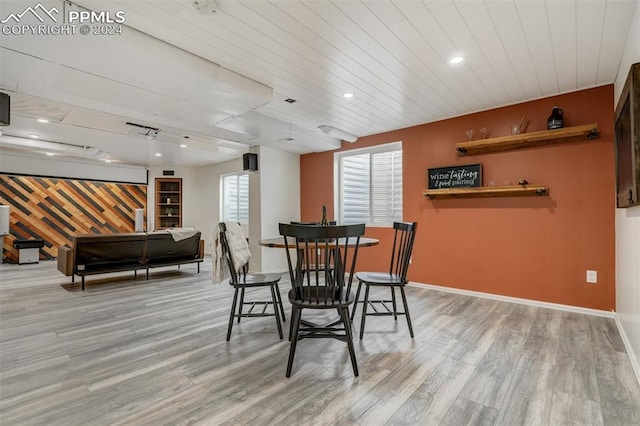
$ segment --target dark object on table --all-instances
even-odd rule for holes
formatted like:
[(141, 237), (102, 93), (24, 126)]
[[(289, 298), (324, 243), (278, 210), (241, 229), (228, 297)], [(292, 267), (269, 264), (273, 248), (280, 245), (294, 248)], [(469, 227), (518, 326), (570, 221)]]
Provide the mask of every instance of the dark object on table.
[(320, 225), (324, 226), (328, 226), (329, 224), (327, 217), (327, 210), (325, 205), (323, 205), (322, 208), (322, 219)]
[[(364, 299), (360, 332), (360, 339), (363, 338), (366, 316), (388, 316), (393, 315), (396, 321), (398, 315), (405, 315), (406, 317), (411, 337), (414, 335), (404, 288), (408, 282), (406, 277), (411, 257), (417, 226), (417, 222), (410, 223), (394, 222), (394, 239), (389, 272), (359, 272), (355, 275), (359, 282), (351, 318), (354, 318), (362, 284), (366, 286)], [(369, 300), (369, 291), (371, 286), (389, 287), (391, 291), (391, 300)], [(395, 293), (396, 286), (400, 288), (404, 308), (404, 312), (398, 312), (397, 307)], [(374, 312), (366, 313), (370, 304)], [(392, 304), (392, 309), (389, 309), (388, 303)]]
[[(286, 376), (290, 378), (297, 342), (302, 339), (324, 337), (347, 341), (354, 375), (358, 377), (358, 371), (348, 307), (354, 302), (354, 296), (351, 290), (360, 238), (364, 233), (365, 224), (337, 226), (310, 226), (286, 224), (280, 223), (280, 233), (284, 238), (292, 288), (289, 294), (289, 300), (292, 305), (292, 328), (291, 343), (287, 367)], [(336, 323), (325, 325), (308, 325), (301, 320), (303, 309), (336, 309), (341, 318)], [(314, 270), (303, 271), (304, 265), (314, 265)], [(290, 249), (295, 248), (297, 257), (292, 259)]]
[[(222, 253), (229, 270), (231, 278), (229, 284), (234, 287), (234, 295), (229, 320), (226, 340), (230, 341), (234, 318), (237, 318), (239, 324), (242, 317), (256, 317), (275, 316), (277, 327), (280, 339), (283, 339), (283, 335), (280, 317), (282, 314), (282, 321), (286, 320), (278, 284), (281, 278), (280, 274), (273, 273), (269, 274), (247, 274), (246, 265), (235, 265), (229, 249), (229, 242), (227, 238), (226, 227), (225, 222), (219, 223), (220, 239), (222, 246)], [(271, 301), (266, 301), (262, 300), (258, 301), (245, 301), (245, 288), (263, 288), (268, 287), (271, 294)], [(252, 312), (256, 306), (263, 306), (262, 312)], [(273, 313), (267, 313), (266, 310), (270, 304), (273, 309)], [(243, 312), (244, 305), (250, 305), (248, 312)], [(239, 305), (237, 304), (239, 291), (240, 291), (240, 301)], [(238, 307), (238, 311), (236, 314), (236, 307)]]

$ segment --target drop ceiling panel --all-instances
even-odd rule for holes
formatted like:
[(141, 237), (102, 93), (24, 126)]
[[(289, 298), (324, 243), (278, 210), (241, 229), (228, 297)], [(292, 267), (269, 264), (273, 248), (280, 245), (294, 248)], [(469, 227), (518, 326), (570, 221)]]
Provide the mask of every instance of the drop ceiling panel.
[(555, 2), (551, 5), (548, 5), (547, 12), (547, 17), (549, 21), (549, 27), (558, 83), (558, 92), (566, 92), (576, 90), (577, 86), (577, 82), (576, 71), (577, 67), (576, 44), (576, 2)]
[(634, 7), (640, 7), (632, 2), (623, 3), (614, 7), (611, 0), (608, 1), (605, 13), (604, 22), (602, 28), (602, 37), (600, 51), (598, 61), (598, 67), (596, 84), (601, 85), (615, 80), (618, 70), (619, 54), (624, 48), (627, 35), (617, 29), (621, 28), (628, 28), (631, 22), (633, 15)]
[[(555, 66), (555, 62), (553, 56), (549, 61), (549, 52), (553, 52), (555, 46), (552, 45), (547, 18), (547, 10), (546, 3), (542, 1), (529, 1), (525, 2), (516, 2), (517, 10), (524, 33), (528, 49), (543, 95), (548, 96), (554, 93), (558, 93), (558, 86)], [(548, 13), (555, 13), (553, 10)]]
[(595, 85), (597, 81), (597, 70), (599, 57), (601, 53), (601, 48), (602, 32), (606, 7), (606, 3), (602, 1), (594, 2), (576, 2), (577, 11), (576, 9), (577, 44), (576, 48), (577, 58), (577, 73), (578, 87), (584, 87)]
[(489, 71), (484, 70), (482, 74), (487, 74), (487, 78), (481, 78), (488, 90), (495, 90), (500, 104), (511, 103), (515, 99), (522, 99), (524, 95), (520, 81), (514, 72), (511, 60), (506, 51), (485, 4), (481, 2), (458, 1), (456, 4), (459, 11), (477, 42), (479, 51), (487, 58), (487, 62), (493, 73), (495, 81), (490, 83)]
[(398, 6), (407, 19), (420, 35), (423, 41), (419, 46), (419, 51), (415, 52), (445, 86), (449, 92), (448, 97), (452, 97), (454, 92), (465, 105), (464, 110), (476, 110), (480, 108), (481, 103), (458, 76), (452, 70), (448, 63), (449, 59), (458, 54), (456, 47), (442, 30), (435, 19), (422, 3), (414, 2), (398, 2)]
[[(294, 8), (287, 5), (287, 12), (296, 18), (307, 23), (309, 29), (317, 34), (321, 34), (325, 41), (320, 47), (321, 53), (334, 61), (339, 68), (341, 63), (345, 66), (347, 73), (352, 72), (369, 83), (368, 87), (359, 85), (356, 95), (358, 96), (365, 91), (375, 94), (378, 101), (385, 103), (390, 101), (396, 104), (394, 109), (403, 111), (403, 117), (412, 120), (419, 116), (420, 106), (420, 95), (409, 93), (399, 93), (395, 88), (404, 86), (404, 82), (390, 69), (396, 64), (380, 64), (374, 57), (343, 34), (335, 26), (335, 21), (330, 25), (331, 19), (338, 19), (346, 25), (350, 24), (344, 15), (332, 6), (321, 2), (307, 2), (303, 5), (296, 4)], [(382, 92), (384, 97), (379, 97), (378, 92)], [(398, 104), (404, 107), (397, 108)]]
[(526, 99), (533, 99), (542, 96), (542, 91), (525, 35), (520, 16), (513, 1), (485, 2), (496, 29), (501, 39), (505, 50), (511, 61), (514, 71), (518, 77), (524, 91)]
[(0, 85), (3, 89), (15, 91), (19, 90), (28, 93), (41, 93), (48, 85), (55, 68), (55, 64), (27, 54), (12, 50), (2, 47), (0, 51), (2, 51), (2, 61), (0, 64)]

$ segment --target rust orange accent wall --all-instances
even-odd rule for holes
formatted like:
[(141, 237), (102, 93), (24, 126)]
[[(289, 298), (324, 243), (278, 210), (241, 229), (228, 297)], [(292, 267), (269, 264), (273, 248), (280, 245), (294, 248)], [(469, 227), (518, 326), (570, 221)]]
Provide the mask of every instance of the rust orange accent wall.
[[(403, 141), (403, 211), (405, 221), (418, 221), (418, 228), (409, 279), (416, 282), (609, 311), (615, 308), (615, 220), (615, 169), (613, 139), (613, 85), (594, 88), (361, 138), (354, 144), (343, 143), (342, 151), (397, 141)], [(527, 116), (529, 132), (546, 129), (546, 121), (554, 104), (564, 109), (565, 127), (596, 122), (600, 129), (600, 139), (458, 158), (454, 144), (466, 139), (465, 129), (490, 127), (494, 136), (508, 135), (511, 123), (518, 123), (523, 115)], [(500, 187), (506, 180), (515, 185), (522, 177), (531, 183), (549, 185), (550, 197), (430, 200), (421, 195), (426, 185), (426, 168), (482, 162), (484, 186), (491, 181)], [(301, 155), (301, 219), (305, 221), (320, 220), (321, 205), (327, 205), (331, 220), (333, 215), (333, 151)], [(358, 270), (384, 270), (388, 263), (392, 230), (385, 228), (367, 228), (366, 235), (381, 239), (380, 246), (361, 249)], [(586, 283), (586, 269), (598, 271), (597, 285)]]

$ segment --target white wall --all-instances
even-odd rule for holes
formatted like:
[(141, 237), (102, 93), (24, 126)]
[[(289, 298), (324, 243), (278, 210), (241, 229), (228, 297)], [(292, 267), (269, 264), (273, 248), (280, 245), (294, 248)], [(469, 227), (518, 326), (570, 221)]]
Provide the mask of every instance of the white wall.
[[(169, 177), (182, 178), (182, 227), (192, 227), (197, 228), (197, 221), (199, 206), (199, 198), (195, 168), (167, 167), (155, 167), (149, 169), (149, 183), (147, 197), (147, 230), (150, 231), (156, 229), (155, 218), (155, 178)], [(163, 176), (163, 170), (175, 170), (175, 176)]]
[[(286, 223), (300, 220), (300, 162), (299, 155), (264, 147), (258, 147), (259, 168), (260, 204), (260, 222), (259, 239), (279, 237), (278, 223)], [(261, 250), (261, 259), (260, 270), (264, 272), (281, 272), (287, 269), (286, 255), (282, 249), (252, 246), (252, 251)], [(254, 241), (256, 240), (252, 234), (249, 240)], [(253, 219), (249, 219), (251, 224)]]
[[(194, 191), (196, 198), (194, 207), (197, 211), (196, 223), (195, 227), (200, 230), (205, 241), (205, 252), (210, 255), (212, 251), (213, 232), (220, 219), (220, 176), (224, 174), (233, 173), (242, 171), (242, 158), (195, 169), (195, 178)], [(250, 200), (250, 210), (252, 208)]]
[[(278, 223), (300, 219), (300, 171), (298, 155), (263, 147), (252, 147), (251, 152), (258, 154), (258, 171), (249, 172), (249, 225), (247, 234), (250, 242), (251, 257), (250, 268), (252, 272), (278, 272), (286, 270), (286, 257), (281, 249), (259, 247), (258, 240), (265, 238), (278, 237)], [(198, 213), (195, 227), (201, 230), (206, 243), (206, 253), (211, 253), (214, 228), (220, 220), (220, 175), (242, 171), (242, 159), (238, 159), (196, 169), (194, 174), (196, 198), (194, 207)]]
[(109, 164), (100, 162), (74, 159), (41, 156), (30, 154), (20, 154), (3, 151), (0, 155), (0, 173), (9, 174), (18, 174), (86, 180), (94, 180), (143, 184), (147, 184), (147, 170), (143, 167), (120, 165), (113, 163)]
[[(640, 205), (629, 208), (616, 210), (616, 309), (618, 318), (633, 350), (637, 368), (640, 363)], [(625, 81), (631, 64), (640, 62), (640, 5), (636, 4), (635, 10), (627, 40), (624, 53), (615, 84), (615, 101), (616, 105)], [(640, 372), (635, 371), (640, 376)]]

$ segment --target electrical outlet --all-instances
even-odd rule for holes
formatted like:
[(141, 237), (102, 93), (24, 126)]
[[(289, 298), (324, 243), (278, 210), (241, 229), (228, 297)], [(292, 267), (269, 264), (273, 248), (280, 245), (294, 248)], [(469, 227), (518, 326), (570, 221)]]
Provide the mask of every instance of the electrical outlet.
[(586, 282), (589, 283), (596, 284), (597, 282), (597, 271), (589, 270), (587, 270), (586, 273)]

